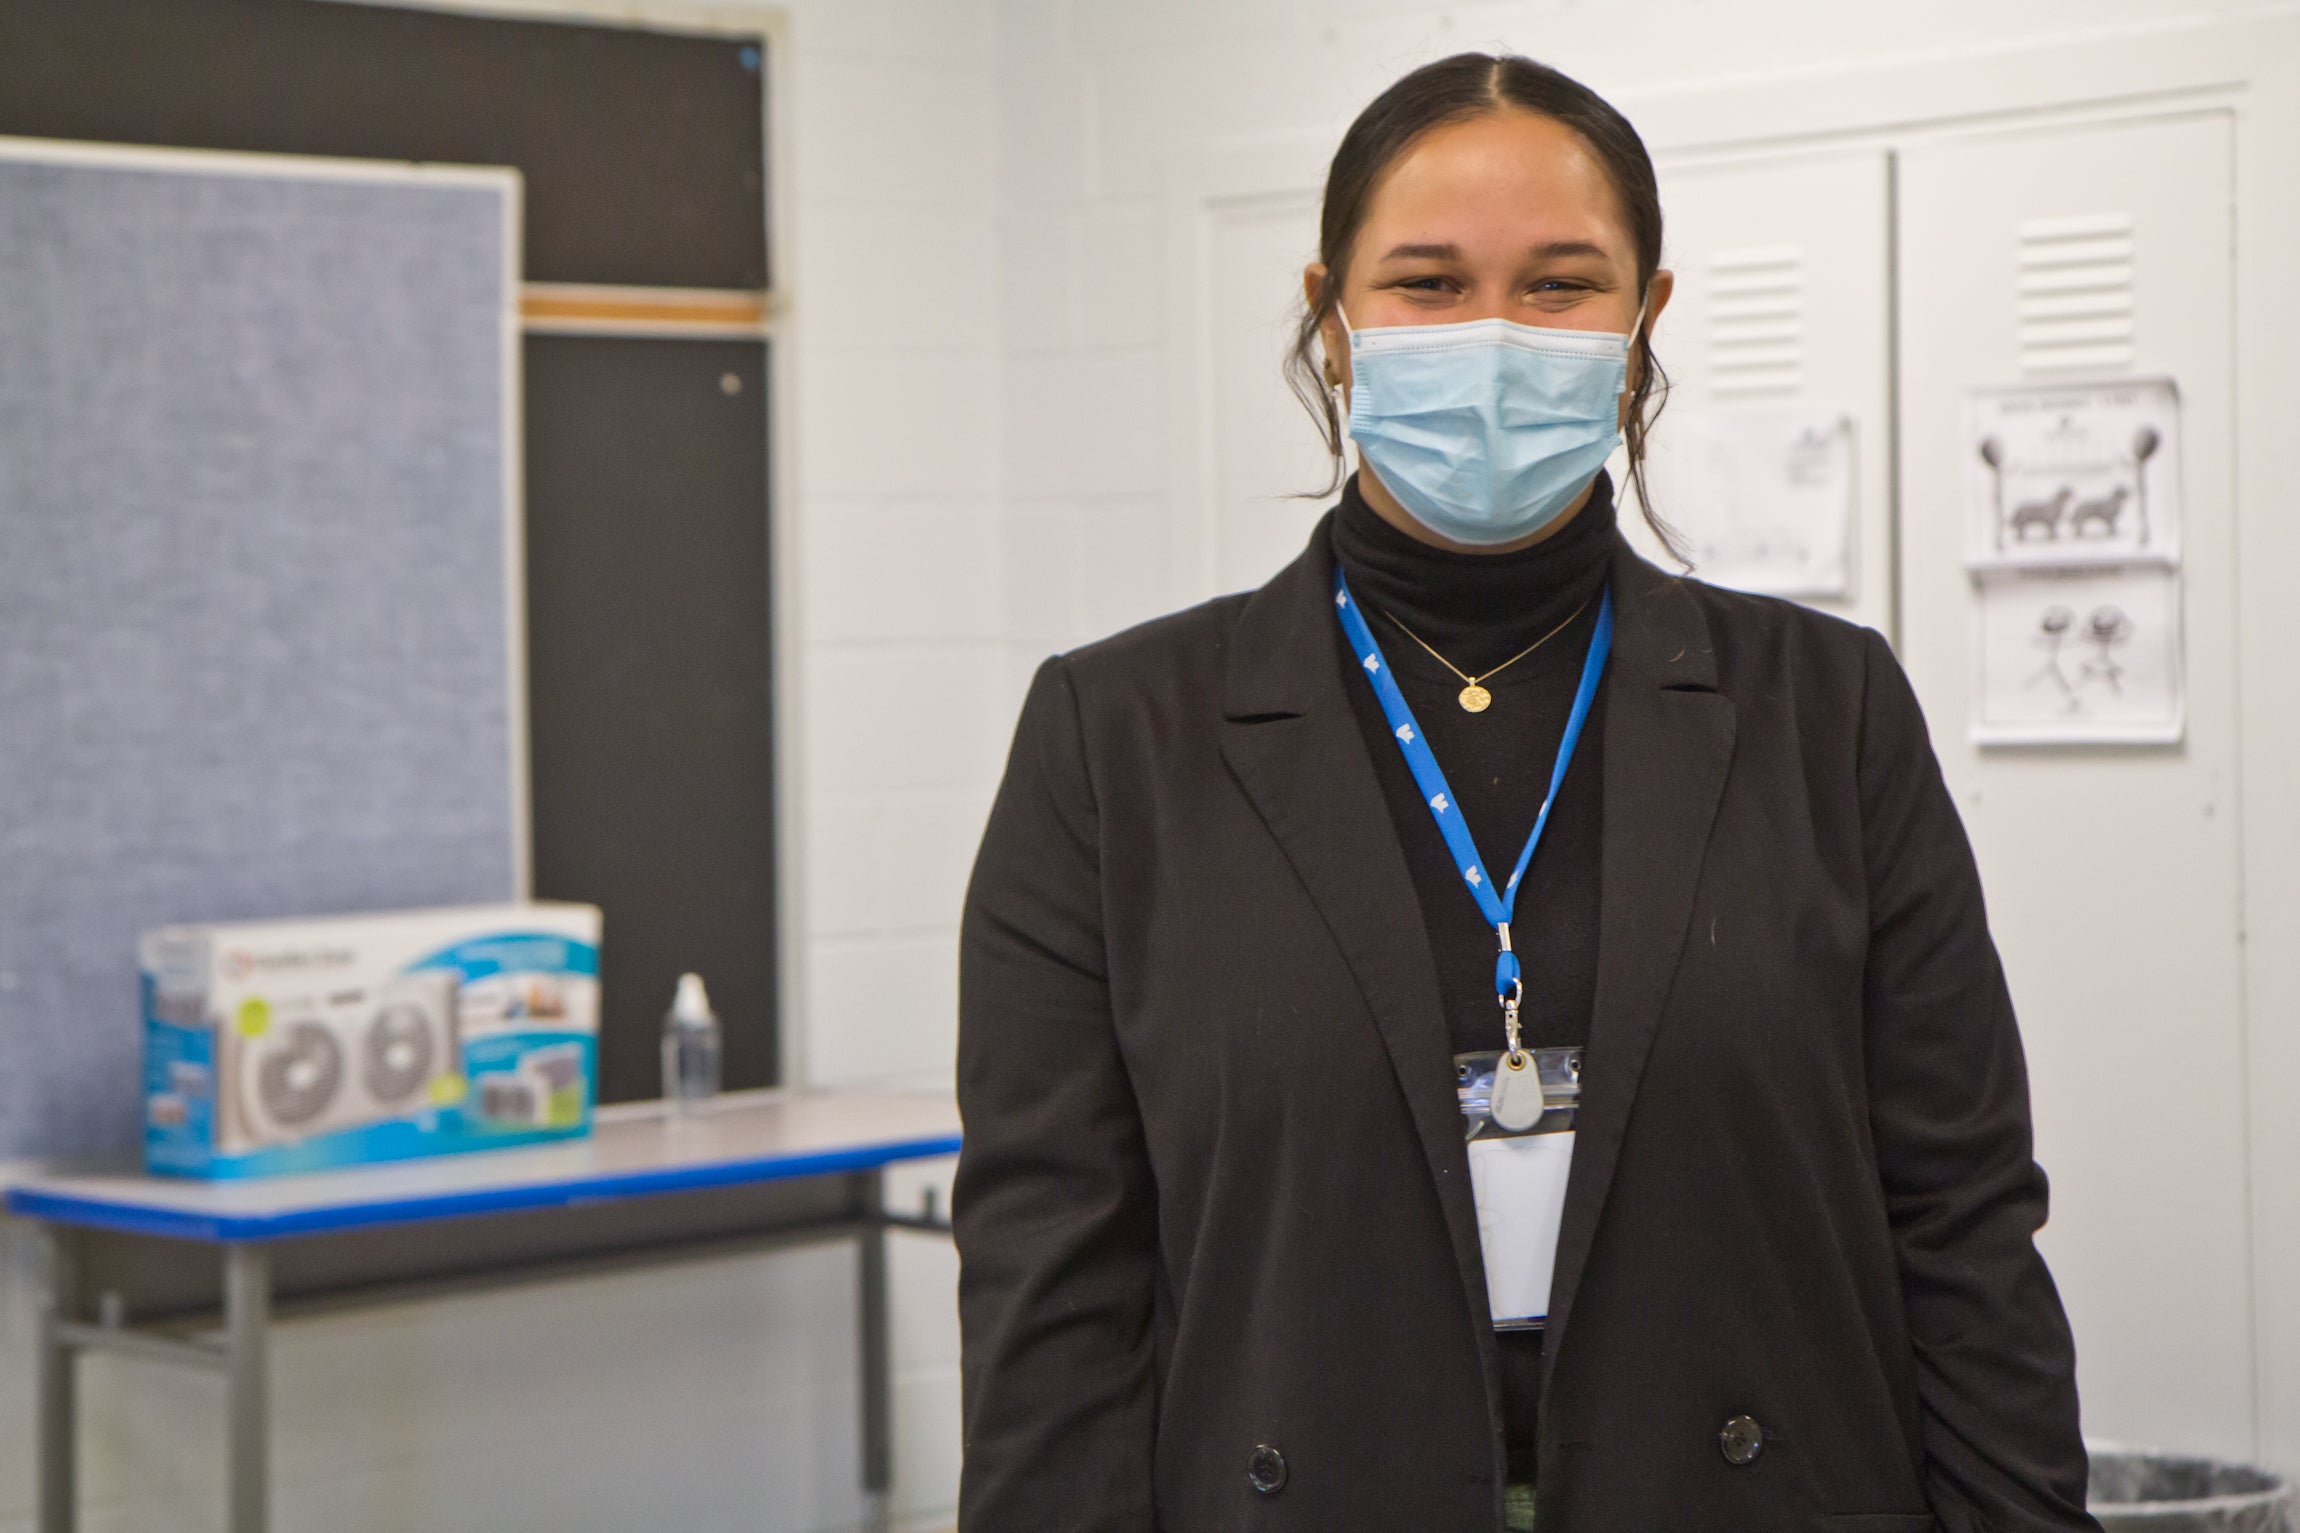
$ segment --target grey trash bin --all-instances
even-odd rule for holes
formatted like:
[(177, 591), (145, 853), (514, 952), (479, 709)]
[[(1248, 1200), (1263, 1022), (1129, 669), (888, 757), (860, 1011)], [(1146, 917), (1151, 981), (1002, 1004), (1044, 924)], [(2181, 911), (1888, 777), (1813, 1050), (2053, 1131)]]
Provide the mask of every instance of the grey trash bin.
[(2296, 1514), (2293, 1489), (2282, 1477), (2263, 1469), (2204, 1458), (2094, 1444), (2088, 1448), (2091, 1469), (2089, 1507), (2107, 1533), (2300, 1533), (2300, 1514)]

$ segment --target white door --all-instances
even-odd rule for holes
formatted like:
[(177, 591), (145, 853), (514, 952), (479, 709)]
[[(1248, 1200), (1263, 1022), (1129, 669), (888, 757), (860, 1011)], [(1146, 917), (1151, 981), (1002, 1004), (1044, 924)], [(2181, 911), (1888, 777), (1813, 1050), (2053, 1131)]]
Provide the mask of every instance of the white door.
[[(2028, 1048), (2041, 1159), (2054, 1181), (2054, 1219), (2041, 1238), (2076, 1326), (2087, 1433), (2244, 1456), (2253, 1450), (2240, 958), (2231, 413), (2233, 210), (2231, 126), (2223, 114), (2200, 114), (1918, 144), (1903, 154), (1898, 197), (1903, 658), (1923, 699), (1947, 778), (1972, 834)], [(1974, 633), (1962, 501), (1968, 450), (1959, 422), (1967, 389), (2033, 381), (2170, 374), (2180, 387), (2184, 495), (2186, 737), (2174, 746), (1979, 747), (1969, 743)]]

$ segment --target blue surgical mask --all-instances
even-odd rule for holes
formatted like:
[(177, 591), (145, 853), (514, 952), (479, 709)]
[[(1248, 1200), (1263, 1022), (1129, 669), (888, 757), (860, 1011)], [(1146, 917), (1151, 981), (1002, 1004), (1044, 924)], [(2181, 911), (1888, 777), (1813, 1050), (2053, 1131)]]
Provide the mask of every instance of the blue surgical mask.
[(1532, 327), (1501, 319), (1353, 330), (1341, 317), (1349, 336), (1353, 379), (1347, 428), (1362, 457), (1406, 510), (1431, 530), (1462, 545), (1498, 545), (1523, 539), (1549, 523), (1574, 502), (1603, 465), (1619, 438), (1619, 400), (1626, 383), (1628, 335)]

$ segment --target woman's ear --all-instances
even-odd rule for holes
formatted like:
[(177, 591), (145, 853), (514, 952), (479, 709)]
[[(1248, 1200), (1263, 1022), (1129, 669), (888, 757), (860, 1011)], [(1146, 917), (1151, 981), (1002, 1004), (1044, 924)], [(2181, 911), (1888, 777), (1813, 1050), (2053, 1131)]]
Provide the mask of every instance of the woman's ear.
[[(1319, 336), (1323, 355), (1322, 376), (1328, 390), (1348, 382), (1348, 347), (1342, 327), (1332, 313), (1328, 313), (1319, 323)], [(1318, 308), (1329, 270), (1320, 262), (1313, 261), (1305, 267), (1303, 275), (1304, 301), (1313, 313)]]
[(1674, 273), (1667, 269), (1657, 269), (1648, 286), (1644, 318), (1645, 334), (1650, 338), (1654, 326), (1674, 293)]
[[(1641, 322), (1641, 334), (1649, 345), (1658, 319), (1674, 292), (1674, 274), (1666, 269), (1657, 269), (1648, 283)], [(1638, 337), (1632, 335), (1630, 347), (1630, 375), (1626, 381), (1631, 392), (1642, 384), (1644, 357), (1637, 343)]]

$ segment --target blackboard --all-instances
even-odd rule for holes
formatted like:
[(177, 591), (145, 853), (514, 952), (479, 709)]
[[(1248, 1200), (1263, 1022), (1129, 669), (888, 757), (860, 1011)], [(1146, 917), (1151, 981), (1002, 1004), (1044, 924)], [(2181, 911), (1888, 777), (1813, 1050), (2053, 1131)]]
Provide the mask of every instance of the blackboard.
[(525, 276), (531, 281), (763, 288), (767, 282), (761, 45), (756, 40), (470, 15), (329, 0), (0, 0), (0, 135), (519, 167), (526, 181)]
[(725, 1025), (725, 1078), (747, 1084), (771, 1081), (775, 1072), (774, 813), (766, 431), (766, 345), (759, 341), (532, 336), (526, 340), (528, 523), (536, 892), (599, 903), (608, 914), (600, 1069), (603, 1100), (658, 1094), (660, 1022), (680, 971), (701, 970)]

